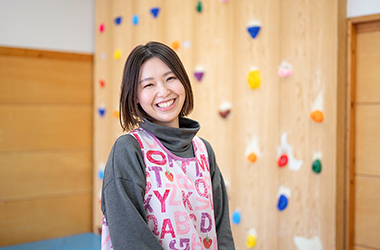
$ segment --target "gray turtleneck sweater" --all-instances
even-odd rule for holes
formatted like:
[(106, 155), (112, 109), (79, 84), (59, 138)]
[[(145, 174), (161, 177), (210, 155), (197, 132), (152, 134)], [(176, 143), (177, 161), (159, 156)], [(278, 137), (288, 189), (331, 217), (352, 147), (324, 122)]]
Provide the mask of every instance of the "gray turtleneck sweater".
[[(136, 139), (129, 134), (125, 134), (117, 139), (112, 148), (106, 165), (103, 182), (101, 205), (102, 211), (106, 218), (110, 233), (112, 243), (114, 249), (155, 250), (163, 249), (161, 245), (147, 225), (147, 220), (144, 208), (144, 199), (146, 184), (146, 176), (144, 160), (140, 147)], [(213, 199), (216, 227), (218, 247), (219, 250), (231, 250), (235, 249), (230, 226), (228, 200), (225, 186), (222, 175), (216, 162), (214, 151), (210, 145), (206, 140), (202, 139), (206, 146), (208, 153), (213, 192)], [(193, 138), (200, 129), (199, 123), (190, 119), (184, 118), (180, 118), (180, 128), (174, 128), (158, 125), (145, 119), (139, 126), (157, 137), (166, 148), (174, 154), (183, 158), (189, 158), (194, 157), (192, 142)]]

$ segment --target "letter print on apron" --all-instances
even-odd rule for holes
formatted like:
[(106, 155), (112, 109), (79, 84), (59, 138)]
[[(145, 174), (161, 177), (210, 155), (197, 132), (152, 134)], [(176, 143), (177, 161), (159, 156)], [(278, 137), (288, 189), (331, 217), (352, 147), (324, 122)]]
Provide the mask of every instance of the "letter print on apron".
[(199, 249), (217, 249), (217, 245), (215, 223), (213, 207), (212, 189), (207, 150), (203, 142), (200, 138), (194, 136), (193, 145), (195, 157), (191, 158), (182, 158), (175, 155), (165, 148), (157, 138), (141, 128), (130, 133), (139, 141), (144, 157), (147, 175), (146, 184), (146, 191), (144, 199), (144, 205), (147, 216), (147, 223), (152, 232), (165, 249), (175, 250), (180, 249), (188, 250)]
[[(139, 128), (129, 133), (138, 141), (141, 148), (145, 163), (146, 169), (146, 191), (144, 199), (144, 204), (148, 225), (154, 235), (164, 248), (170, 250), (183, 250), (208, 249), (217, 250), (217, 244), (212, 194), (212, 188), (207, 150), (202, 140), (195, 136), (193, 140), (193, 145), (195, 157), (191, 158), (183, 158), (176, 156), (166, 149), (157, 138), (141, 128)], [(103, 221), (102, 240), (102, 250), (112, 249), (112, 244), (109, 235), (109, 231), (104, 217)]]

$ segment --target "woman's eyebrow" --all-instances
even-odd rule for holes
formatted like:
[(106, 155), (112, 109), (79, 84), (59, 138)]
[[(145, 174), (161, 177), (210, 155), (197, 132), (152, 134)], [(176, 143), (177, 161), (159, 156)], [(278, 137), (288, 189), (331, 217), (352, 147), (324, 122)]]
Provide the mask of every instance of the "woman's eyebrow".
[(145, 81), (155, 80), (154, 79), (153, 77), (148, 77), (143, 79), (138, 83), (141, 83)]
[(167, 72), (162, 76), (166, 76), (173, 73), (171, 70)]
[[(155, 80), (154, 79), (153, 77), (147, 77), (143, 79), (138, 83), (141, 83), (145, 81)], [(163, 75), (164, 77), (170, 74), (174, 74), (173, 73), (170, 69), (170, 71), (168, 71)]]

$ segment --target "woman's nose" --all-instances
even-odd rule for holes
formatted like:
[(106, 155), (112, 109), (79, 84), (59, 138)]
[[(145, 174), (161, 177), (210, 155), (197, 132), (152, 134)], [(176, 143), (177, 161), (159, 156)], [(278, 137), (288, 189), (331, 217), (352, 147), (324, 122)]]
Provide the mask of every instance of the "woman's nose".
[(170, 91), (166, 85), (164, 84), (166, 83), (159, 83), (157, 84), (158, 88), (158, 95), (164, 97), (166, 97), (170, 92)]

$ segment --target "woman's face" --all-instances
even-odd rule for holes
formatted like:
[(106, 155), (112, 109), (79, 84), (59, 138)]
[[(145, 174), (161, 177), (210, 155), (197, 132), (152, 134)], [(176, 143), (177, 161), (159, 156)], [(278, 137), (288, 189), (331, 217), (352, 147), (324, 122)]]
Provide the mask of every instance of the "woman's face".
[(167, 65), (157, 57), (153, 57), (145, 62), (140, 68), (139, 83), (138, 81), (137, 94), (138, 102), (146, 113), (151, 117), (153, 123), (155, 123), (170, 127), (179, 127), (179, 113), (181, 112), (186, 96), (184, 86)]

